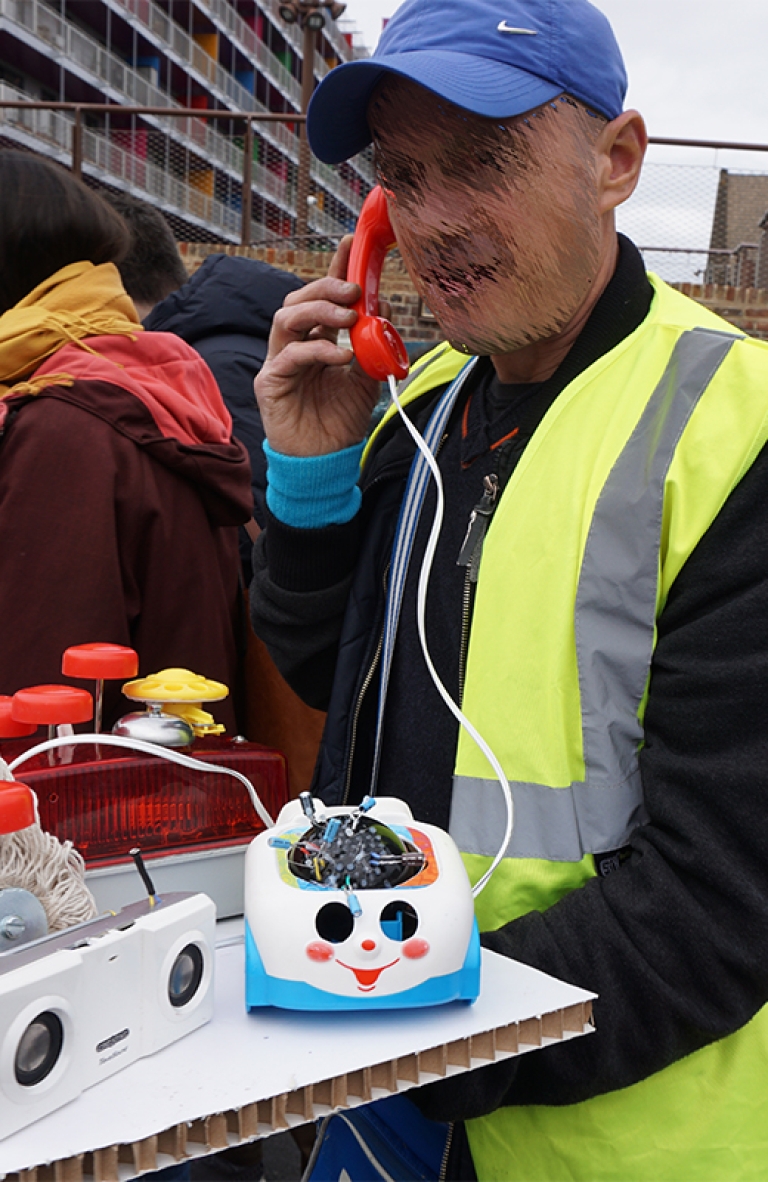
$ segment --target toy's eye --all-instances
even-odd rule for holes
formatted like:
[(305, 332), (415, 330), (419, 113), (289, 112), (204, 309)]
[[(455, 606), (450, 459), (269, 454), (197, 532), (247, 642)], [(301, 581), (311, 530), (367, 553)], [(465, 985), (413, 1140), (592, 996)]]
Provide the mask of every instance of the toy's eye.
[(413, 936), (418, 928), (418, 915), (414, 908), (406, 902), (400, 901), (393, 901), (385, 906), (381, 912), (380, 923), (384, 935), (393, 940), (400, 941), (406, 940)]
[(315, 925), (318, 935), (323, 939), (333, 944), (341, 943), (349, 938), (354, 928), (354, 917), (349, 907), (341, 902), (331, 902), (320, 908), (315, 917)]

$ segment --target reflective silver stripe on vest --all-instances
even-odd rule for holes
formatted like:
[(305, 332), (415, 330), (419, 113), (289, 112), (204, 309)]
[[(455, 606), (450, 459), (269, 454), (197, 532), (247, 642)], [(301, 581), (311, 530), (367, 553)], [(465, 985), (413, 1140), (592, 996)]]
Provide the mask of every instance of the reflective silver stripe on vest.
[[(652, 658), (665, 479), (679, 440), (695, 407), (738, 336), (698, 328), (685, 332), (679, 339), (663, 375), (599, 496), (585, 547), (575, 605), (575, 626), (586, 781), (561, 788), (510, 781), (514, 802), (514, 828), (506, 855), (576, 863), (586, 854), (616, 849), (626, 844), (633, 830), (647, 819), (637, 758), (643, 734), (638, 715)], [(494, 856), (505, 824), (505, 806), (497, 780), (455, 776), (449, 831), (464, 852)]]

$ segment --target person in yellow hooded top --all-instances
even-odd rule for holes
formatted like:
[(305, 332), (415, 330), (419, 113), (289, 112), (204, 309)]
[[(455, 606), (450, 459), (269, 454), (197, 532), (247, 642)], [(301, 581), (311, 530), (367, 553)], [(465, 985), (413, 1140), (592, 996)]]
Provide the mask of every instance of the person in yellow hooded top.
[[(231, 437), (231, 420), (210, 371), (198, 355), (173, 334), (145, 334), (114, 265), (129, 248), (129, 232), (117, 212), (64, 169), (30, 153), (0, 151), (0, 551), (4, 573), (0, 585), (0, 693), (9, 694), (24, 686), (61, 681), (61, 656), (65, 647), (98, 640), (137, 648), (142, 674), (173, 666), (186, 667), (233, 687), (237, 664), (238, 559), (237, 526), (252, 516), (249, 465), (244, 448)], [(118, 686), (110, 686), (103, 722), (109, 727), (125, 709)], [(231, 698), (215, 708), (231, 734), (236, 723)]]
[[(734, 1182), (768, 1175), (768, 674), (768, 344), (748, 339), (647, 272), (634, 245), (615, 231), (614, 211), (635, 189), (647, 140), (641, 116), (623, 107), (626, 73), (608, 20), (585, 0), (404, 0), (372, 56), (331, 70), (312, 98), (307, 129), (315, 153), (332, 164), (371, 144), (403, 260), (447, 339), (404, 391), (407, 412), (432, 442), (445, 490), (445, 512), (426, 597), (425, 634), (436, 671), (496, 755), (514, 801), (514, 826), (506, 843), (504, 795), (493, 769), (444, 705), (427, 671), (418, 636), (417, 588), (436, 498), (430, 482), (419, 514), (420, 458), (397, 416), (378, 429), (360, 466), (366, 423), (378, 391), (336, 337), (354, 323), (359, 289), (345, 280), (349, 243), (342, 245), (327, 277), (290, 296), (275, 320), (268, 358), (255, 384), (268, 442), (268, 522), (254, 553), (253, 623), (294, 688), (329, 714), (313, 791), (329, 803), (353, 802), (372, 789), (407, 800), (417, 818), (450, 828), (476, 881), (505, 842), (500, 864), (475, 902), (484, 945), (595, 992), (595, 1033), (424, 1088), (413, 1096), (429, 1117), (454, 1122), (447, 1177), (511, 1181)], [(385, 593), (399, 627), (384, 629)]]

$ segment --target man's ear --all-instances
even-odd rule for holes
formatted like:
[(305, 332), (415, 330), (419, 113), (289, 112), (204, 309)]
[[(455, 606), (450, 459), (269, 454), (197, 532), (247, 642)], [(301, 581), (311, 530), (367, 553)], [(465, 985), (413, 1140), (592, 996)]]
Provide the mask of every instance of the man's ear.
[(604, 127), (596, 143), (600, 212), (604, 214), (616, 208), (631, 196), (638, 182), (647, 144), (647, 133), (643, 119), (637, 111), (628, 110)]

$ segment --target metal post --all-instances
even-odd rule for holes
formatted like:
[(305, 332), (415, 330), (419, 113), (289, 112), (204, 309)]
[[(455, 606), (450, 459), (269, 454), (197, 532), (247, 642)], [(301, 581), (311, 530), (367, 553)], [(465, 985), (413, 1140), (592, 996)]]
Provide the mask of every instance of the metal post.
[(253, 151), (254, 143), (253, 126), (249, 117), (245, 122), (243, 179), (241, 201), (241, 245), (246, 246), (250, 244), (251, 236)]
[(74, 113), (75, 117), (72, 132), (72, 172), (79, 180), (82, 176), (82, 112), (80, 106), (76, 106)]
[(94, 733), (101, 733), (102, 728), (104, 689), (104, 679), (100, 678), (96, 680), (95, 687), (94, 710)]
[[(306, 123), (302, 122), (299, 129), (299, 157), (296, 198), (296, 238), (298, 247), (305, 247), (308, 233), (307, 218), (310, 181), (310, 150), (306, 130)], [(305, 117), (314, 89), (314, 56), (317, 32), (305, 23), (303, 30), (301, 111)]]

